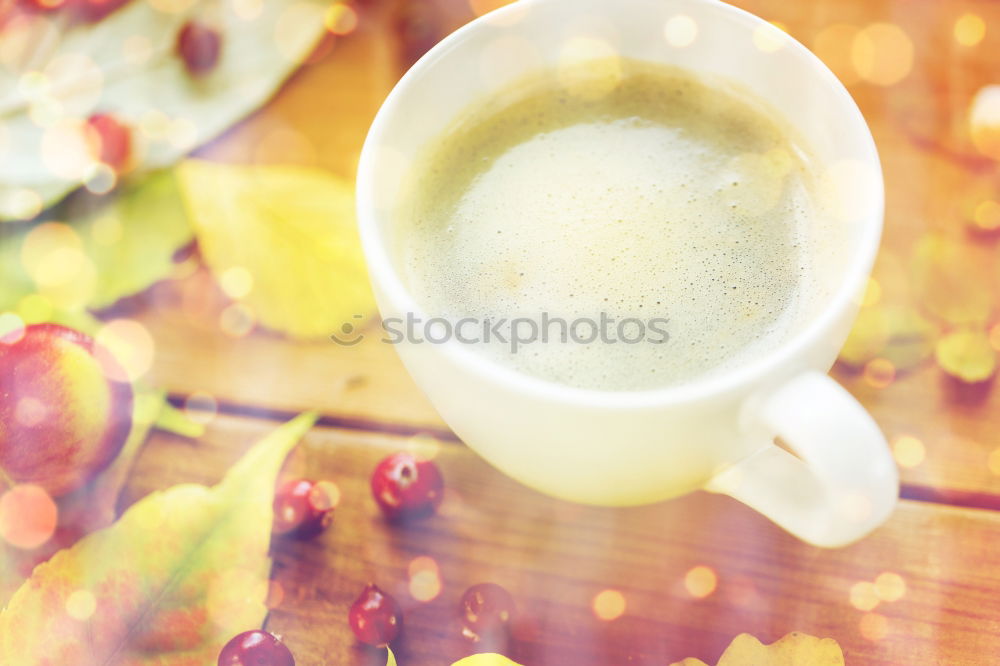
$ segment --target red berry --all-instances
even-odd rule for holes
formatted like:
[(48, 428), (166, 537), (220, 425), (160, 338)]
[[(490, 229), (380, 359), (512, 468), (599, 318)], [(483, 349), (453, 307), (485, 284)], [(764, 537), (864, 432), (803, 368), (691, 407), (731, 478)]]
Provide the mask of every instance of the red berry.
[(258, 630), (254, 630), (239, 634), (229, 641), (219, 654), (218, 666), (295, 666), (295, 661), (292, 654), (279, 638), (268, 632)]
[(277, 491), (274, 500), (274, 513), (273, 532), (277, 534), (289, 534), (301, 537), (312, 537), (323, 531), (332, 521), (332, 513), (339, 496), (336, 486), (329, 482), (315, 482), (303, 479), (292, 479), (282, 484)]
[(131, 130), (111, 114), (99, 113), (92, 115), (86, 123), (91, 130), (96, 144), (95, 157), (116, 171), (122, 171), (127, 164), (131, 153)]
[(199, 22), (189, 21), (183, 25), (178, 35), (176, 45), (177, 53), (182, 59), (189, 73), (196, 76), (205, 74), (215, 68), (218, 62), (221, 50), (221, 34), (216, 30)]
[(502, 587), (494, 583), (481, 583), (468, 588), (462, 596), (459, 609), (464, 635), (476, 642), (485, 636), (494, 636), (499, 632), (506, 631), (510, 620), (515, 611), (515, 604), (511, 595)]
[(420, 460), (408, 452), (399, 452), (384, 459), (377, 465), (371, 479), (371, 489), (375, 499), (387, 517), (393, 521), (403, 521), (432, 514), (439, 506), (443, 498), (443, 478), (437, 465), (431, 461)]
[(368, 584), (352, 605), (349, 612), (349, 623), (354, 634), (362, 642), (375, 647), (385, 647), (397, 637), (402, 625), (402, 611), (395, 599), (373, 584)]

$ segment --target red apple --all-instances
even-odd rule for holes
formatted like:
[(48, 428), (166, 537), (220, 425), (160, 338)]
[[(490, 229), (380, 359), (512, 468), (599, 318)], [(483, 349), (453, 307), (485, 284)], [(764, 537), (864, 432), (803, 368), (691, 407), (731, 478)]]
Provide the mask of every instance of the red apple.
[(87, 335), (65, 327), (51, 324), (38, 324), (0, 338), (0, 477), (9, 482), (38, 484), (56, 498), (82, 486), (116, 457), (130, 431), (133, 400), (132, 385), (121, 380), (126, 374), (113, 358)]

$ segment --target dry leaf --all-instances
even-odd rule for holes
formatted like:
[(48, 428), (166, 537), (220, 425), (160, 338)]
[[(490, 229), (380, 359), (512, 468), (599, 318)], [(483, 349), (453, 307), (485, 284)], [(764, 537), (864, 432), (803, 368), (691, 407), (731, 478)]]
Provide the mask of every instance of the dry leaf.
[(58, 500), (59, 514), (57, 531), (49, 541), (38, 548), (26, 551), (14, 548), (8, 544), (0, 544), (0, 608), (4, 605), (36, 565), (47, 560), (57, 551), (72, 545), (85, 535), (114, 522), (116, 506), (127, 476), (154, 422), (165, 403), (165, 393), (145, 391), (136, 395), (133, 408), (132, 428), (126, 441), (114, 461), (84, 487)]
[(301, 338), (326, 338), (346, 323), (359, 324), (354, 315), (369, 316), (375, 309), (354, 217), (353, 189), (349, 183), (320, 169), (288, 166), (237, 166), (188, 159), (178, 167), (184, 197), (204, 260), (224, 285), (230, 271), (246, 272), (250, 279), (246, 295), (232, 294), (251, 308), (261, 323), (269, 328)]
[(997, 369), (996, 350), (992, 347), (989, 337), (984, 330), (962, 329), (948, 334), (937, 343), (935, 354), (938, 364), (947, 374), (966, 383), (977, 383), (991, 378)]
[[(172, 3), (170, 11), (163, 11), (163, 3), (131, 1), (99, 22), (71, 24), (59, 31), (51, 18), (40, 14), (23, 15), (17, 25), (7, 25), (0, 57), (0, 126), (4, 126), (7, 144), (4, 159), (0, 160), (0, 220), (25, 216), (24, 191), (34, 192), (44, 207), (56, 202), (90, 175), (91, 158), (79, 131), (80, 121), (95, 112), (111, 112), (136, 130), (133, 136), (142, 169), (164, 167), (221, 132), (268, 99), (324, 33), (323, 13), (329, 4), (328, 0), (272, 0), (260, 3)], [(174, 48), (181, 25), (193, 18), (218, 26), (223, 40), (219, 64), (205, 76), (190, 77)], [(45, 86), (17, 85), (27, 72), (40, 72)], [(35, 122), (40, 112), (48, 121)]]
[[(741, 634), (734, 639), (719, 659), (717, 666), (844, 666), (845, 662), (841, 648), (835, 640), (827, 638), (822, 639), (798, 632), (791, 632), (773, 644), (765, 645), (750, 634)], [(704, 662), (691, 658), (670, 665), (673, 666), (708, 666)]]
[(22, 666), (68, 665), (79, 666), (180, 666), (212, 664), (226, 641), (236, 634), (260, 626), (267, 612), (265, 602), (270, 564), (268, 550), (271, 532), (273, 494), (276, 477), (289, 451), (313, 424), (317, 416), (306, 413), (269, 434), (234, 465), (221, 483), (211, 489), (190, 483), (154, 493), (133, 505), (114, 525), (89, 536), (38, 567), (0, 615), (0, 663)]

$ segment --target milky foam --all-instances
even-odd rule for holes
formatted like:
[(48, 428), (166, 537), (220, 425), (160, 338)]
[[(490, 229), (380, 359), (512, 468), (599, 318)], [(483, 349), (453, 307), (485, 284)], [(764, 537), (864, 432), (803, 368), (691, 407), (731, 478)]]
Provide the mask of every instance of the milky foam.
[(746, 97), (678, 69), (624, 60), (621, 82), (597, 100), (560, 86), (567, 72), (540, 74), (472, 107), (414, 165), (411, 194), (405, 205), (396, 238), (405, 280), (428, 316), (495, 318), (531, 317), (596, 318), (603, 312), (617, 318), (668, 318), (666, 344), (536, 343), (512, 352), (505, 344), (480, 345), (480, 351), (519, 371), (568, 385), (605, 390), (640, 390), (676, 384), (749, 362), (786, 342), (813, 310), (810, 261), (815, 213), (807, 159), (775, 118)]

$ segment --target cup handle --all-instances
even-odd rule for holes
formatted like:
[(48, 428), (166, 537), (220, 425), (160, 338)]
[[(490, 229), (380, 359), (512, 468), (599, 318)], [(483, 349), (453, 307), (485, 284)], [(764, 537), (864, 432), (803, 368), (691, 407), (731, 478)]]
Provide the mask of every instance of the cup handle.
[(841, 547), (863, 537), (886, 520), (896, 504), (899, 488), (898, 472), (884, 436), (868, 412), (841, 386), (825, 374), (809, 371), (790, 380), (757, 404), (748, 416), (765, 429), (781, 437), (796, 456), (772, 443), (719, 473), (705, 488), (710, 491), (729, 495), (754, 509), (802, 540), (820, 547)]

